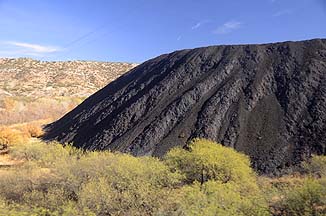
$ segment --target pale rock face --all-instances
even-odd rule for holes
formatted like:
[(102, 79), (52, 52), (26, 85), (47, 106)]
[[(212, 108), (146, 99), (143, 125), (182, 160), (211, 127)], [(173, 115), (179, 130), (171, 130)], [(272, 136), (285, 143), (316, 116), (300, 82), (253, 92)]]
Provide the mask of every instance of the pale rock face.
[(148, 61), (133, 69), (90, 97), (83, 103), (58, 121), (47, 127), (46, 139), (56, 139), (62, 142), (73, 142), (75, 146), (87, 149), (109, 149), (132, 153), (134, 155), (149, 155), (162, 156), (173, 146), (185, 146), (186, 142), (195, 137), (204, 137), (234, 148), (247, 154), (251, 157), (254, 167), (261, 173), (277, 174), (281, 169), (294, 165), (312, 153), (325, 154), (326, 135), (326, 40), (317, 40), (256, 45), (218, 46), (179, 51), (164, 55)]

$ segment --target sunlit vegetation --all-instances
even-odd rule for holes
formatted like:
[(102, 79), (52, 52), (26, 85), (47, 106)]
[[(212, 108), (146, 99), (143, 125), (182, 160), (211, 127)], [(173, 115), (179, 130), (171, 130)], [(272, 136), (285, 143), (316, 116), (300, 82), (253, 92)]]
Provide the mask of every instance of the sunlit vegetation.
[(23, 132), (19, 130), (8, 127), (0, 126), (0, 145), (5, 146), (14, 145), (18, 144), (23, 143), (26, 141), (27, 141), (27, 136), (25, 136)]
[(250, 162), (249, 157), (243, 154), (239, 154), (235, 149), (223, 147), (222, 145), (215, 145), (211, 141), (203, 139), (194, 139), (189, 145), (187, 150), (180, 148), (173, 148), (165, 157), (165, 163), (175, 170), (179, 170), (186, 175), (186, 179), (190, 184), (196, 181), (202, 184), (209, 180), (217, 181), (223, 183), (236, 183), (240, 186), (245, 185), (244, 190), (252, 191), (256, 189), (256, 176), (254, 172), (250, 167)]
[[(250, 213), (257, 213), (268, 214), (267, 207), (259, 190), (253, 191), (246, 191), (242, 186), (248, 183), (245, 178), (251, 178), (250, 187), (255, 183), (255, 175), (248, 166), (244, 168), (251, 172), (246, 176), (237, 177), (236, 167), (227, 167), (228, 171), (235, 174), (228, 182), (219, 178), (207, 178), (204, 183), (190, 176), (189, 173), (177, 166), (172, 165), (174, 159), (169, 155), (163, 160), (150, 157), (137, 158), (126, 154), (106, 152), (84, 152), (69, 146), (64, 147), (56, 143), (45, 144), (40, 142), (34, 142), (24, 145), (14, 145), (10, 150), (10, 154), (13, 158), (26, 161), (19, 167), (7, 169), (0, 177), (0, 196), (7, 213), (20, 211), (30, 214), (37, 212), (43, 212), (50, 215), (74, 214), (79, 215), (85, 214), (104, 215), (112, 214), (117, 215), (196, 215), (200, 212), (205, 212), (209, 215), (223, 214), (228, 215), (235, 213), (239, 215), (246, 215)], [(209, 151), (216, 156), (229, 151), (234, 158), (239, 157), (238, 162), (245, 160), (243, 167), (248, 163), (248, 158), (231, 149), (225, 148), (205, 140), (196, 140), (189, 147), (196, 151), (202, 146), (204, 151)], [(182, 153), (187, 157), (195, 157), (190, 150)], [(215, 173), (220, 167), (211, 166), (208, 171)], [(197, 170), (193, 170), (196, 175)], [(228, 193), (230, 197), (225, 197)]]
[(307, 174), (317, 177), (325, 177), (326, 175), (326, 158), (325, 156), (321, 156), (315, 155), (310, 159), (312, 160), (305, 162), (304, 161), (302, 165), (303, 171), (304, 172)]
[(265, 177), (259, 177), (250, 167), (250, 161), (248, 157), (234, 150), (204, 139), (195, 139), (188, 145), (186, 149), (178, 148), (173, 149), (162, 159), (150, 157), (134, 157), (127, 154), (108, 152), (90, 152), (77, 149), (69, 145), (64, 146), (58, 143), (44, 143), (36, 140), (18, 144), (9, 144), (9, 150), (8, 155), (14, 160), (25, 161), (18, 165), (4, 168), (0, 168), (0, 215), (186, 215), (315, 215), (322, 215), (326, 213), (325, 181), (324, 164), (325, 156), (314, 156), (311, 161), (303, 164), (305, 175), (289, 176), (273, 179)]
[(0, 126), (0, 146), (2, 146), (2, 148), (6, 148), (9, 146), (24, 144), (29, 141), (29, 138), (37, 138), (43, 135), (43, 131), (42, 126), (44, 122), (45, 121), (36, 121), (36, 122), (6, 126)]
[(42, 120), (48, 123), (57, 119), (61, 117), (66, 113), (71, 110), (83, 101), (83, 98), (56, 97), (52, 98), (39, 98), (17, 97), (5, 97), (0, 99), (0, 125), (10, 125)]
[(295, 174), (278, 178), (273, 178), (259, 177), (259, 185), (265, 195), (265, 199), (268, 201), (270, 210), (273, 215), (303, 216), (316, 215), (326, 215), (326, 177), (325, 173), (326, 167), (326, 156), (313, 156), (310, 161), (304, 162), (300, 168), (300, 172)]

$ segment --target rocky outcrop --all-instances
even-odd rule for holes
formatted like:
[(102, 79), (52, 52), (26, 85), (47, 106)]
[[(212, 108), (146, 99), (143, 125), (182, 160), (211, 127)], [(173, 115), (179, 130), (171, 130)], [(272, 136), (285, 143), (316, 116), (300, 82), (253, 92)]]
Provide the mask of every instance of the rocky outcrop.
[(138, 156), (145, 155), (163, 156), (173, 146), (183, 146), (193, 137), (204, 137), (234, 148), (249, 155), (255, 168), (262, 173), (276, 173), (281, 169), (299, 162), (312, 153), (325, 154), (326, 135), (326, 40), (316, 39), (316, 40), (255, 45), (217, 46), (178, 51), (148, 61), (133, 69), (90, 97), (75, 109), (56, 122), (48, 126), (45, 139), (50, 140), (55, 139), (61, 142), (73, 142), (76, 147), (92, 150), (110, 149), (131, 153)]

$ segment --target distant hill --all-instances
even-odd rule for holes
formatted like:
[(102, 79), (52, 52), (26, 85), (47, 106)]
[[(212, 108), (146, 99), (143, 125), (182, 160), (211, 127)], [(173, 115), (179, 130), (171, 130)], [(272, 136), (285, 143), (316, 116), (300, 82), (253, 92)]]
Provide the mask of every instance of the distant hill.
[(326, 154), (326, 40), (316, 39), (316, 40), (255, 45), (215, 46), (179, 51), (157, 57), (142, 64), (91, 96), (75, 109), (59, 120), (48, 127), (47, 139), (56, 139), (63, 143), (72, 141), (75, 146), (87, 149), (109, 149), (132, 153), (134, 155), (150, 155), (161, 156), (174, 146), (184, 146), (190, 140), (196, 137), (208, 138), (234, 148), (249, 155), (255, 168), (262, 173), (277, 173), (283, 168), (299, 163), (311, 154)]
[(30, 97), (34, 98), (43, 97), (65, 96), (72, 97), (85, 97), (95, 92), (117, 78), (137, 65), (132, 63), (80, 61), (52, 62), (39, 61), (27, 58), (19, 58), (17, 59), (0, 59), (0, 97), (6, 96), (23, 97)]
[(9, 59), (0, 59), (0, 125), (9, 125), (37, 121), (47, 122), (59, 118), (77, 105), (84, 99), (137, 65), (138, 64), (126, 63), (103, 62), (83, 61), (49, 62), (39, 61), (27, 58)]

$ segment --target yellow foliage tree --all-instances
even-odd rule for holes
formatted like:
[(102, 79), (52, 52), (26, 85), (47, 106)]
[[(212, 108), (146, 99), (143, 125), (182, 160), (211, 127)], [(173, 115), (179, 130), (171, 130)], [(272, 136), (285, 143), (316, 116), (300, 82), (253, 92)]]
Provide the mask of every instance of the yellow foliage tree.
[(175, 148), (168, 152), (164, 159), (165, 163), (173, 170), (177, 170), (186, 175), (186, 183), (190, 183), (197, 181), (202, 184), (209, 180), (217, 181), (223, 183), (233, 182), (243, 186), (242, 189), (248, 191), (256, 191), (258, 188), (256, 182), (256, 173), (251, 169), (249, 157), (231, 148), (226, 147), (206, 139), (194, 139), (189, 145), (189, 151), (181, 148)]
[(24, 133), (31, 137), (37, 138), (42, 136), (44, 133), (42, 128), (39, 124), (33, 123), (29, 123), (31, 124), (26, 124), (23, 129)]
[(13, 129), (12, 129), (8, 127), (0, 127), (0, 145), (5, 146), (13, 145), (17, 144), (22, 143), (25, 139), (23, 135), (20, 131)]

